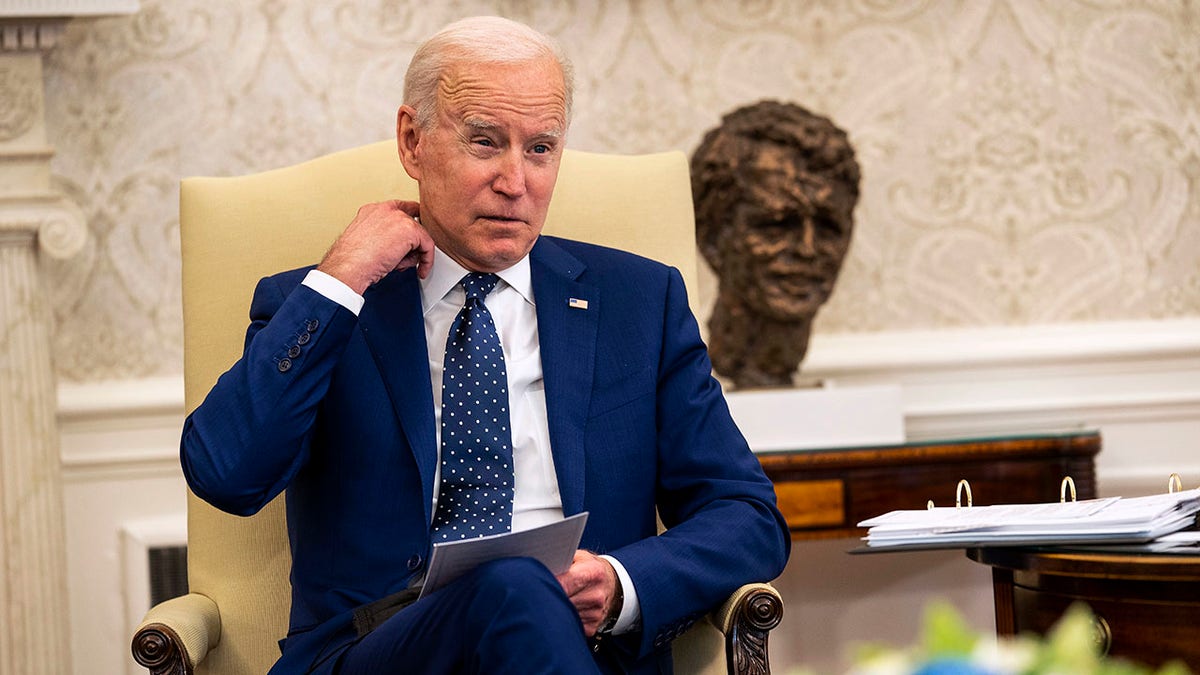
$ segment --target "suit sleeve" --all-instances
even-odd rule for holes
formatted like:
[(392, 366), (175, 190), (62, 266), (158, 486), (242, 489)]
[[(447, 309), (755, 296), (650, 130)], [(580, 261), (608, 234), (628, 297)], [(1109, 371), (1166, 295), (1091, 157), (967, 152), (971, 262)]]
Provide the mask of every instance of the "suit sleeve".
[(711, 365), (678, 271), (670, 269), (656, 397), (658, 472), (656, 502), (666, 532), (611, 552), (621, 560), (634, 582), (641, 606), (642, 630), (638, 653), (643, 654), (665, 646), (744, 583), (772, 580), (782, 572), (790, 551), (790, 535), (785, 521), (776, 506), (775, 490), (732, 419), (719, 384), (711, 375)]
[(181, 464), (189, 487), (200, 497), (217, 508), (236, 515), (253, 515), (282, 491), (305, 462), (319, 403), (328, 389), (332, 372), (358, 320), (353, 313), (299, 282), (301, 276), (285, 274), (260, 280), (253, 297), (243, 357), (221, 376), (203, 402), (185, 420), (181, 441)]

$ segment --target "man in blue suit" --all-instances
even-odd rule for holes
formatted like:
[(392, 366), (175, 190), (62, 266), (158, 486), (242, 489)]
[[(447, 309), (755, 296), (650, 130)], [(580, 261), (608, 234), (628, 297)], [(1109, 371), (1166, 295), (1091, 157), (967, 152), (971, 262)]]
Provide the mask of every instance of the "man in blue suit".
[[(419, 203), (395, 201), (364, 205), (317, 266), (262, 279), (253, 298), (244, 354), (185, 422), (180, 455), (189, 486), (204, 500), (232, 514), (251, 515), (285, 489), (292, 558), (291, 626), (273, 673), (505, 673), (670, 672), (669, 642), (743, 583), (774, 579), (786, 563), (790, 540), (770, 483), (731, 419), (675, 269), (619, 251), (541, 235), (568, 126), (572, 92), (570, 67), (550, 39), (522, 25), (491, 17), (455, 22), (425, 43), (412, 58), (396, 127), (400, 161), (419, 186)], [(434, 542), (475, 521), (521, 530), (585, 511), (590, 513), (573, 565), (559, 576), (529, 558), (493, 562), (414, 602)], [(477, 443), (502, 497), (496, 507), (447, 512), (466, 488), (456, 475), (455, 416), (488, 398), (501, 418)], [(473, 380), (455, 390), (460, 339), (495, 345), (501, 374), (490, 385)], [(658, 534), (656, 512), (668, 530)]]

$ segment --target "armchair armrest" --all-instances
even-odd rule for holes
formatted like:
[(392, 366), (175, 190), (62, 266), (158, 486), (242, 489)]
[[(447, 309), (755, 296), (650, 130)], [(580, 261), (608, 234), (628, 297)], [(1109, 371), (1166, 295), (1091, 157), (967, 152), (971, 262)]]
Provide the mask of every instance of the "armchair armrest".
[(161, 603), (150, 610), (135, 632), (132, 642), (132, 652), (135, 660), (142, 666), (148, 668), (153, 675), (191, 675), (210, 650), (219, 642), (221, 631), (221, 622), (218, 608), (215, 602), (206, 596), (195, 593), (191, 593)]
[(709, 620), (725, 637), (726, 664), (730, 675), (757, 674), (766, 675), (770, 673), (768, 654), (768, 633), (781, 622), (783, 611), (782, 597), (775, 588), (765, 583), (746, 584), (734, 592), (724, 604), (709, 616)]

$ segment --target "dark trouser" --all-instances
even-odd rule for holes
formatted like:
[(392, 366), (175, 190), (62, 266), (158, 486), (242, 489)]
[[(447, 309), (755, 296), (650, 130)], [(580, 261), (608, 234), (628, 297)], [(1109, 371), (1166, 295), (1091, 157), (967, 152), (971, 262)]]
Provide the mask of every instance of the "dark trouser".
[(529, 558), (511, 558), (488, 563), (392, 616), (342, 654), (337, 672), (341, 675), (385, 675), (405, 673), (438, 674), (478, 673), (499, 674), (591, 674), (599, 672), (583, 632), (577, 611), (564, 594), (556, 578), (541, 564)]

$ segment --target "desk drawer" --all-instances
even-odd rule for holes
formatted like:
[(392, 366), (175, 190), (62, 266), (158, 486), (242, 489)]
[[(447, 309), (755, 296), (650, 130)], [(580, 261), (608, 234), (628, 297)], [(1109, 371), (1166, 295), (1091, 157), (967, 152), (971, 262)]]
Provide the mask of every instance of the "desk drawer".
[(846, 525), (845, 494), (845, 487), (842, 480), (807, 480), (778, 482), (775, 486), (780, 509), (791, 530), (802, 530), (808, 528), (833, 527), (842, 527)]
[(1104, 596), (1058, 594), (1016, 586), (1013, 590), (1015, 628), (1017, 633), (1028, 631), (1043, 634), (1051, 628), (1071, 604), (1078, 601), (1086, 602), (1105, 625), (1103, 629), (1098, 626), (1098, 634), (1108, 632), (1109, 654), (1157, 667), (1172, 659), (1181, 659), (1193, 670), (1200, 670), (1200, 641), (1197, 637), (1197, 628), (1200, 624), (1200, 603), (1134, 599), (1120, 589), (1116, 581)]

